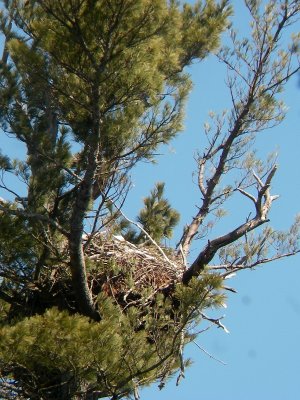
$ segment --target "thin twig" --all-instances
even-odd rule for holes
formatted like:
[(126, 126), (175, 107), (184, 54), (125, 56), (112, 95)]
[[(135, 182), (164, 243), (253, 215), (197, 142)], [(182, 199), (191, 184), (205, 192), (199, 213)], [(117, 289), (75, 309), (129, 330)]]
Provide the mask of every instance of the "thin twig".
[(162, 249), (157, 243), (142, 226), (136, 222), (130, 219), (126, 216), (122, 210), (113, 203), (116, 208), (127, 221), (135, 226), (143, 232), (151, 242), (158, 250), (162, 255), (165, 260), (172, 266), (174, 266), (173, 262), (170, 260)]
[(206, 350), (199, 345), (195, 340), (191, 341), (203, 352), (207, 355), (212, 359), (218, 362), (223, 365), (227, 365), (228, 364), (223, 361), (217, 358), (211, 354)]

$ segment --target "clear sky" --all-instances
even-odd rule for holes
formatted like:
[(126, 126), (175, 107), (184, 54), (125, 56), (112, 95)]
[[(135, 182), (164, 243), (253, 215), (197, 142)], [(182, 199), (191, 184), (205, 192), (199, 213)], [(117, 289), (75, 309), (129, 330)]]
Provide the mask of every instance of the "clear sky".
[[(198, 344), (216, 358), (221, 359), (226, 365), (221, 364), (208, 356), (193, 343), (185, 350), (185, 356), (193, 359), (194, 363), (186, 372), (186, 377), (177, 388), (173, 379), (161, 392), (153, 386), (140, 392), (142, 400), (181, 400), (189, 398), (211, 400), (251, 400), (255, 399), (290, 400), (300, 398), (300, 382), (299, 378), (300, 364), (300, 255), (266, 265), (254, 271), (244, 271), (230, 282), (239, 292), (229, 296), (227, 310), (220, 310), (219, 315), (227, 315), (223, 321), (230, 333), (214, 328), (199, 336), (197, 340)], [(224, 82), (226, 73), (216, 58), (211, 57), (200, 64), (194, 65), (191, 71), (194, 87), (187, 106), (184, 132), (168, 147), (161, 150), (162, 155), (155, 166), (145, 165), (139, 168), (133, 176), (135, 186), (131, 194), (126, 211), (131, 218), (136, 215), (136, 210), (142, 206), (142, 197), (147, 195), (156, 181), (165, 181), (167, 195), (173, 206), (181, 212), (181, 227), (175, 232), (174, 243), (180, 237), (181, 229), (184, 224), (190, 222), (200, 195), (191, 175), (197, 167), (193, 158), (196, 149), (200, 150), (203, 143), (203, 125), (210, 110), (219, 111), (230, 106), (228, 90)], [(294, 217), (300, 210), (299, 198), (300, 194), (299, 164), (300, 150), (300, 88), (298, 75), (288, 83), (283, 98), (289, 109), (286, 119), (280, 126), (260, 134), (256, 144), (259, 153), (266, 154), (274, 150), (278, 151), (279, 170), (273, 182), (273, 194), (279, 194), (280, 198), (274, 204), (270, 215), (272, 227), (285, 230), (292, 222)], [(218, 228), (220, 233), (237, 226), (232, 221), (244, 222), (246, 215), (239, 211), (238, 203), (234, 203), (227, 219)], [(248, 24), (247, 11), (240, 0), (234, 0), (233, 4), (235, 8), (234, 24), (240, 30), (244, 30)], [(205, 243), (197, 241), (193, 248), (191, 258), (197, 254)]]
[[(193, 359), (194, 363), (186, 372), (186, 377), (177, 388), (174, 380), (169, 382), (161, 392), (154, 385), (141, 392), (141, 400), (182, 400), (186, 399), (201, 400), (252, 400), (256, 399), (291, 400), (300, 398), (300, 382), (299, 377), (300, 363), (300, 255), (267, 265), (254, 271), (246, 271), (241, 273), (229, 283), (239, 292), (228, 297), (228, 308), (220, 311), (218, 315), (226, 314), (224, 322), (230, 333), (213, 328), (198, 337), (197, 343), (210, 354), (226, 363), (226, 366), (211, 358), (192, 343), (185, 351), (185, 356)], [(167, 195), (173, 207), (181, 213), (181, 223), (174, 236), (173, 244), (179, 239), (183, 225), (190, 222), (200, 195), (193, 180), (193, 172), (197, 169), (193, 156), (196, 150), (200, 150), (203, 143), (203, 125), (210, 110), (218, 111), (230, 107), (228, 91), (225, 84), (225, 71), (213, 56), (200, 64), (194, 65), (191, 69), (194, 86), (186, 110), (185, 129), (172, 144), (162, 150), (157, 165), (144, 164), (133, 173), (134, 186), (125, 211), (129, 218), (134, 218), (142, 206), (142, 200), (157, 181), (165, 181)], [(278, 161), (279, 170), (273, 182), (273, 193), (280, 195), (280, 199), (275, 202), (270, 216), (273, 228), (287, 229), (300, 209), (299, 199), (300, 195), (299, 162), (300, 156), (300, 76), (289, 82), (283, 97), (289, 109), (286, 120), (278, 127), (261, 134), (257, 142), (258, 152), (267, 153), (275, 149), (279, 151)], [(239, 213), (238, 204), (234, 204), (228, 216), (218, 228), (221, 234), (236, 226), (232, 221), (244, 222), (246, 215)], [(247, 13), (242, 0), (234, 0), (235, 14), (234, 21), (238, 29), (244, 29), (247, 23)], [(205, 242), (197, 242), (192, 250), (191, 259), (201, 250)], [(4, 153), (12, 151), (17, 156), (18, 148), (5, 148), (6, 143), (0, 143)]]

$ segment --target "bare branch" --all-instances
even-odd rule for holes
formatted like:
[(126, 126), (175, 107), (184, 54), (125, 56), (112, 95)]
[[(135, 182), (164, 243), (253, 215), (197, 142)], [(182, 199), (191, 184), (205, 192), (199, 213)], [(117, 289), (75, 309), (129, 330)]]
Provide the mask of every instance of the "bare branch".
[(256, 204), (257, 200), (256, 198), (249, 193), (244, 190), (240, 188), (237, 188), (237, 190), (245, 196), (247, 197)]
[[(276, 171), (277, 167), (274, 165), (267, 177), (264, 185), (260, 188), (257, 199), (255, 202), (256, 213), (255, 217), (236, 228), (230, 232), (211, 241), (208, 241), (207, 245), (188, 269), (183, 275), (182, 282), (187, 285), (193, 276), (197, 276), (213, 258), (218, 250), (223, 247), (236, 241), (247, 233), (255, 229), (264, 223), (268, 222), (267, 215), (270, 210), (272, 203), (278, 196), (270, 196), (269, 190), (271, 181)], [(251, 197), (253, 202), (255, 199)]]
[(217, 358), (211, 354), (197, 343), (194, 339), (192, 342), (203, 352), (212, 359), (222, 364), (223, 365), (228, 365), (225, 362)]
[[(196, 237), (201, 226), (212, 209), (219, 206), (225, 201), (229, 194), (238, 191), (248, 198), (254, 203), (263, 220), (270, 207), (270, 203), (278, 197), (271, 197), (268, 192), (268, 180), (264, 184), (256, 173), (252, 174), (262, 190), (259, 190), (257, 199), (243, 187), (238, 185), (229, 192), (220, 186), (222, 181), (228, 172), (237, 169), (242, 169), (245, 177), (240, 180), (249, 179), (249, 166), (243, 166), (243, 160), (247, 158), (249, 145), (257, 133), (280, 123), (285, 115), (284, 107), (276, 97), (284, 85), (300, 68), (296, 54), (290, 49), (280, 52), (278, 48), (280, 40), (285, 28), (290, 24), (299, 11), (299, 7), (285, 4), (286, 12), (281, 11), (280, 6), (274, 5), (274, 13), (272, 17), (259, 13), (259, 9), (248, 3), (255, 26), (250, 39), (238, 40), (235, 32), (231, 31), (231, 36), (233, 51), (229, 48), (224, 48), (216, 55), (227, 68), (228, 72), (227, 83), (230, 93), (232, 105), (227, 121), (218, 116), (214, 117), (215, 126), (212, 133), (209, 124), (205, 125), (205, 132), (208, 144), (203, 154), (198, 160), (198, 186), (202, 196), (202, 203), (190, 224), (186, 226), (177, 247), (181, 245), (184, 253), (188, 254), (191, 243)], [(276, 170), (276, 165), (270, 170), (270, 182)], [(264, 208), (260, 206), (263, 198)], [(252, 180), (249, 186), (254, 185)]]

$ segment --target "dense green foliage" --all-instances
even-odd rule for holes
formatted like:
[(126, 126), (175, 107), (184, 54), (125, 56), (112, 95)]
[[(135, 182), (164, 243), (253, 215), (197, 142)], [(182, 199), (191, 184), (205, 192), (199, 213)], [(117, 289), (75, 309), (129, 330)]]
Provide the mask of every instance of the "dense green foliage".
[[(125, 315), (110, 299), (103, 296), (98, 297), (99, 310), (102, 318), (101, 322), (91, 322), (85, 317), (77, 314), (72, 316), (65, 312), (52, 308), (41, 315), (36, 315), (13, 324), (4, 326), (1, 331), (0, 355), (7, 368), (14, 366), (14, 379), (20, 378), (20, 389), (17, 384), (14, 391), (18, 394), (18, 388), (28, 398), (72, 398), (75, 394), (79, 397), (90, 396), (119, 398), (133, 393), (136, 387), (148, 384), (159, 379), (163, 382), (180, 367), (182, 362), (188, 366), (189, 360), (180, 360), (180, 351), (183, 345), (192, 339), (186, 331), (189, 325), (199, 322), (199, 309), (220, 305), (223, 296), (216, 296), (215, 289), (220, 288), (221, 279), (205, 277), (200, 281), (194, 281), (190, 288), (179, 288), (175, 294), (180, 306), (175, 312), (170, 300), (165, 300), (163, 296), (157, 297), (155, 306), (141, 318), (137, 309), (131, 307)], [(208, 287), (210, 292), (203, 296)]]
[[(174, 283), (164, 295), (150, 287), (137, 294), (140, 307), (125, 307), (108, 295), (103, 282), (118, 274), (129, 289), (134, 284), (132, 276), (112, 260), (108, 265), (88, 259), (90, 241), (83, 242), (86, 229), (91, 239), (98, 231), (114, 232), (120, 220), (118, 208), (124, 202), (130, 183), (130, 171), (139, 160), (152, 160), (158, 146), (169, 141), (181, 130), (184, 104), (191, 87), (190, 78), (184, 67), (203, 58), (218, 46), (221, 32), (225, 29), (230, 11), (226, 1), (217, 2), (210, 0), (193, 6), (165, 0), (54, 0), (35, 1), (3, 0), (0, 23), (5, 43), (0, 69), (0, 127), (10, 138), (24, 144), (27, 155), (21, 160), (1, 155), (0, 166), (2, 171), (18, 177), (22, 183), (15, 189), (2, 181), (1, 186), (7, 194), (0, 207), (0, 319), (1, 328), (0, 361), (1, 397), (6, 398), (56, 399), (110, 397), (117, 399), (135, 392), (137, 387), (160, 379), (164, 380), (181, 366), (180, 350), (189, 337), (186, 327), (200, 316), (199, 309), (222, 300), (220, 279), (208, 276), (194, 283), (195, 288), (181, 288), (176, 296)], [(157, 243), (170, 236), (179, 216), (163, 196), (163, 184), (158, 184), (145, 203), (138, 220)], [(134, 242), (144, 242), (144, 238), (138, 231)], [(111, 240), (107, 232), (104, 240)]]
[[(139, 213), (137, 220), (140, 225), (155, 242), (159, 243), (164, 239), (170, 239), (172, 236), (173, 230), (179, 222), (180, 216), (178, 212), (174, 209), (173, 209), (168, 201), (164, 196), (164, 183), (159, 182), (151, 192), (149, 196), (144, 199), (144, 208)], [(149, 239), (143, 231), (138, 232), (132, 228), (130, 222), (123, 217), (116, 228), (121, 232), (125, 239), (133, 243), (138, 244), (145, 243), (152, 244)]]

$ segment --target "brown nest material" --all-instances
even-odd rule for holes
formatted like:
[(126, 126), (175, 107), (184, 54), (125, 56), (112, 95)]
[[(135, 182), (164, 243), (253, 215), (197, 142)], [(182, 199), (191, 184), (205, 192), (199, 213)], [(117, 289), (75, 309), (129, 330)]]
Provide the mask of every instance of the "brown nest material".
[(88, 259), (93, 262), (91, 268), (90, 274), (94, 293), (103, 292), (110, 296), (114, 297), (118, 303), (125, 307), (140, 301), (145, 295), (150, 301), (156, 293), (165, 291), (181, 280), (185, 267), (182, 262), (182, 258), (176, 255), (174, 250), (166, 248), (158, 248), (154, 246), (138, 246), (126, 241), (122, 236), (113, 236), (109, 238), (101, 234), (99, 234), (87, 239), (85, 253)]

